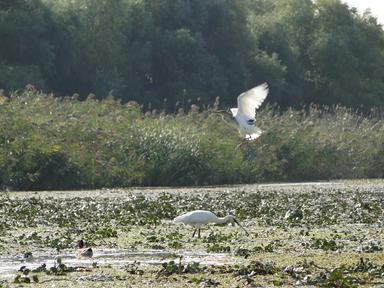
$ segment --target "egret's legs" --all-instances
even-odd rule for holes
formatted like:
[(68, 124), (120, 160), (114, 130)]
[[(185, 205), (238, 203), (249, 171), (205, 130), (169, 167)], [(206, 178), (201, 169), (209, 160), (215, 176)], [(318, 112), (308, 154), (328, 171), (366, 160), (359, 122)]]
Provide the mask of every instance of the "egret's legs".
[(200, 238), (201, 237), (200, 232), (200, 228), (198, 228), (198, 238)]
[(193, 233), (192, 237), (193, 239), (196, 233), (197, 229), (197, 228), (195, 228)]

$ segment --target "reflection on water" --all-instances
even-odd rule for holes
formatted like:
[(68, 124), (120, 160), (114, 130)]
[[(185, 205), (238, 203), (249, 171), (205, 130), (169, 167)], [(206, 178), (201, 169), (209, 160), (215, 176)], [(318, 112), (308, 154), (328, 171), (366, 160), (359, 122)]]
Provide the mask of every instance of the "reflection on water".
[(100, 266), (109, 264), (114, 267), (120, 267), (140, 261), (140, 265), (160, 265), (171, 260), (178, 261), (182, 256), (182, 263), (198, 262), (203, 265), (220, 265), (233, 264), (237, 262), (236, 258), (228, 254), (212, 253), (208, 253), (201, 251), (183, 251), (173, 252), (162, 250), (130, 251), (126, 251), (111, 249), (107, 249), (97, 250), (95, 249), (93, 258), (76, 258), (75, 253), (63, 253), (55, 256), (51, 255), (45, 255), (41, 253), (35, 253), (31, 259), (25, 260), (21, 257), (0, 257), (0, 278), (7, 278), (11, 277), (19, 270), (22, 265), (29, 269), (35, 269), (45, 263), (48, 269), (54, 266), (57, 258), (60, 257), (65, 265), (74, 267), (89, 266), (95, 262)]

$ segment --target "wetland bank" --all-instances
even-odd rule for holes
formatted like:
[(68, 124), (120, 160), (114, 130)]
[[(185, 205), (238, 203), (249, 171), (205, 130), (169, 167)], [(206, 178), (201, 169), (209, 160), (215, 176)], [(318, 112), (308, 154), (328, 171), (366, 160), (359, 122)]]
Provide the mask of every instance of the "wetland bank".
[[(368, 287), (384, 285), (384, 256), (383, 247), (384, 231), (384, 181), (338, 181), (330, 183), (275, 184), (196, 188), (139, 188), (84, 191), (16, 192), (2, 192), (0, 200), (0, 287), (30, 286), (29, 282), (38, 287), (170, 287), (235, 287), (280, 286)], [(212, 211), (221, 216), (233, 211), (251, 234), (247, 237), (242, 230), (231, 226), (211, 226), (202, 230), (202, 239), (191, 239), (192, 229), (186, 226), (172, 225), (171, 220), (177, 215), (194, 209), (204, 209)], [(82, 238), (94, 248), (94, 257), (90, 259), (75, 259), (75, 242)]]

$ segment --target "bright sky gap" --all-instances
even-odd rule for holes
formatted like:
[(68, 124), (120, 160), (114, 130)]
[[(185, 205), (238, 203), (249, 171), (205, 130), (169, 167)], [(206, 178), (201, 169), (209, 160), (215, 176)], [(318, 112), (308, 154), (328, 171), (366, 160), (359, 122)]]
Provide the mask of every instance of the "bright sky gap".
[(365, 13), (363, 12), (367, 10), (365, 9), (370, 9), (371, 13), (376, 17), (377, 17), (379, 23), (384, 25), (384, 1), (382, 0), (344, 0), (342, 1), (346, 3), (351, 7), (355, 7), (358, 9), (359, 13)]

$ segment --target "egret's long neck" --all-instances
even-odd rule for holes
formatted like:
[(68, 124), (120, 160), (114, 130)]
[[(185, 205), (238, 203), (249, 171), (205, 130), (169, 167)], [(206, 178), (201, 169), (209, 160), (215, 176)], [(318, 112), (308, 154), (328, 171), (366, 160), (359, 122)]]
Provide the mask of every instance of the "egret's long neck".
[(218, 217), (216, 221), (214, 222), (217, 224), (221, 224), (225, 223), (229, 221), (227, 217)]

